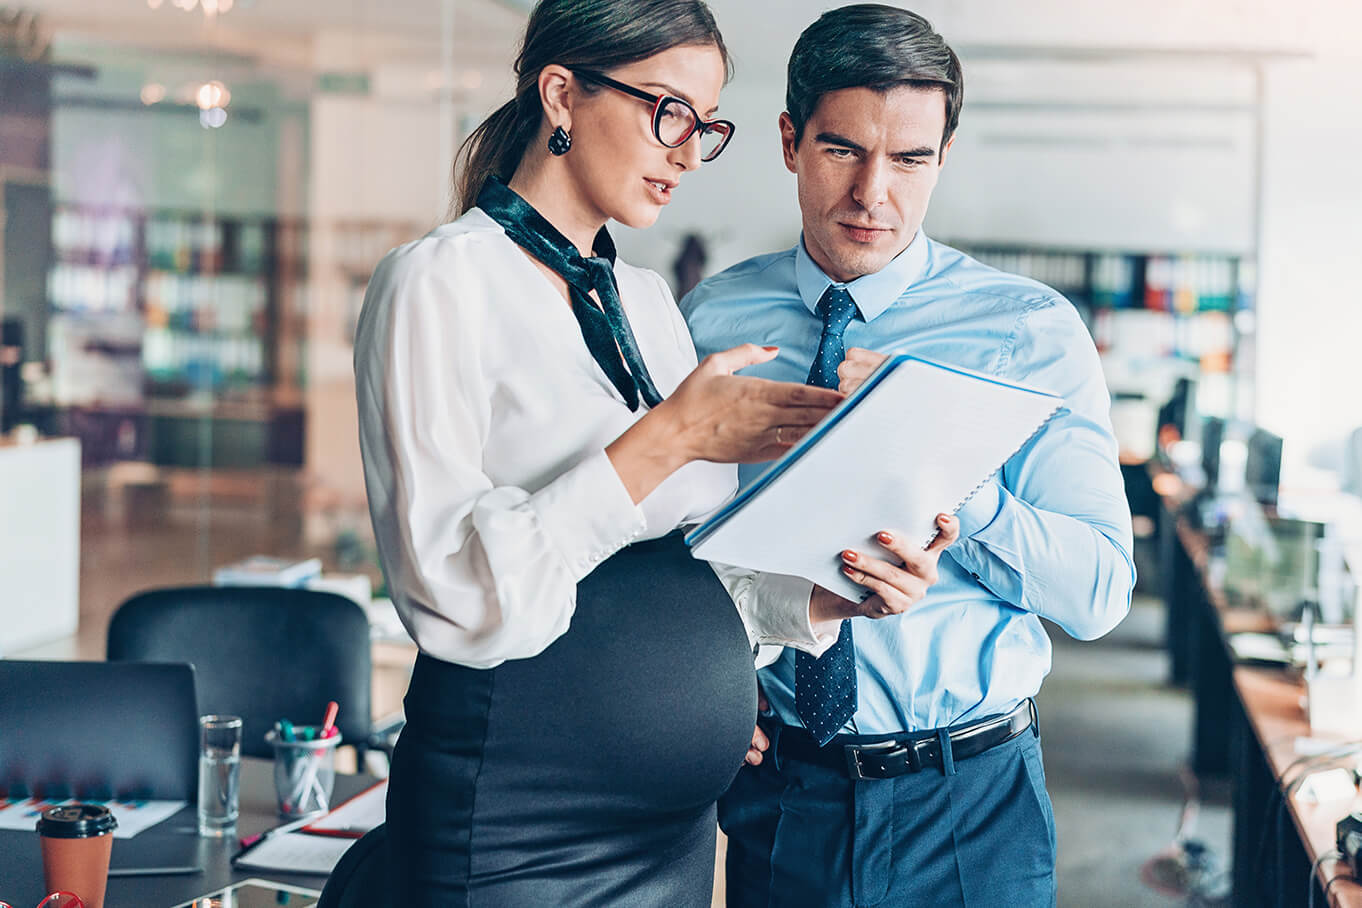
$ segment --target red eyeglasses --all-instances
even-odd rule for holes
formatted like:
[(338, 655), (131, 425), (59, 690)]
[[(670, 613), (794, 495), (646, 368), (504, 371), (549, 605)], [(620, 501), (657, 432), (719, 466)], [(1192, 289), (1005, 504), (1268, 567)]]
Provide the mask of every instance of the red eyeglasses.
[(580, 78), (618, 91), (653, 105), (652, 126), (655, 137), (663, 145), (670, 148), (680, 147), (696, 133), (700, 135), (701, 161), (708, 162), (717, 158), (731, 140), (735, 127), (731, 121), (720, 119), (704, 121), (690, 103), (681, 98), (669, 95), (656, 95), (593, 71), (569, 67), (570, 71)]
[[(39, 903), (35, 908), (85, 908), (83, 901), (73, 893), (61, 891), (50, 894)], [(8, 903), (0, 901), (0, 908), (14, 908)]]

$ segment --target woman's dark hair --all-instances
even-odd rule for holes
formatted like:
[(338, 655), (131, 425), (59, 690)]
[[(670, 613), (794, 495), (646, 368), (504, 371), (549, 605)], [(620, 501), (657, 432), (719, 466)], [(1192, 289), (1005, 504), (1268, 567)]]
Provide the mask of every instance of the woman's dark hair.
[(942, 148), (957, 128), (963, 97), (963, 76), (959, 59), (926, 19), (908, 10), (877, 4), (857, 4), (828, 11), (802, 33), (795, 46), (788, 64), (786, 106), (794, 126), (796, 146), (801, 140), (805, 126), (825, 94), (846, 88), (865, 87), (881, 92), (900, 86), (941, 89), (945, 95), (946, 123), (942, 139)]
[[(731, 61), (710, 9), (702, 0), (540, 0), (531, 13), (515, 67), (517, 82), (515, 97), (491, 114), (462, 144), (455, 160), (458, 214), (472, 208), (489, 176), (509, 180), (541, 126), (542, 114), (537, 78), (544, 67), (551, 64), (605, 71), (632, 63), (678, 46), (713, 45), (723, 57), (726, 73), (731, 73)], [(596, 88), (580, 82), (585, 92)]]

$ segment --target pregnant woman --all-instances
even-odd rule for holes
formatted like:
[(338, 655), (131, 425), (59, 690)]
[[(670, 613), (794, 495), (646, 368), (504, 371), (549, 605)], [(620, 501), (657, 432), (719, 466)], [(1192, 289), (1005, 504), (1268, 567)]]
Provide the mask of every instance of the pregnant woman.
[(777, 457), (841, 398), (833, 391), (730, 375), (776, 352), (746, 345), (700, 364), (668, 290), (658, 275), (617, 261), (605, 221), (646, 228), (669, 201), (683, 175), (721, 153), (734, 128), (713, 116), (727, 71), (727, 52), (707, 6), (692, 0), (546, 0), (532, 13), (519, 60), (517, 97), (494, 113), (464, 145), (460, 218), (385, 256), (372, 278), (358, 329), (355, 359), (366, 483), (382, 561), (395, 604), (421, 650), (406, 700), (407, 723), (393, 760), (388, 809), (394, 905), (709, 905), (713, 871), (716, 801), (740, 767), (753, 734), (756, 696), (751, 647), (734, 603), (707, 563), (691, 559), (675, 528), (720, 505), (736, 488), (733, 464)]

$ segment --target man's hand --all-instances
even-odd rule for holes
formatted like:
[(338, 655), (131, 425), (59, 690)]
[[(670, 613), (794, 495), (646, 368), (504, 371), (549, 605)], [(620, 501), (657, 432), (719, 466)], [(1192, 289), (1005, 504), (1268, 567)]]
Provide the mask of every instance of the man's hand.
[(838, 368), (839, 390), (844, 394), (849, 394), (862, 384), (869, 375), (875, 371), (889, 356), (862, 348), (853, 347), (847, 350), (844, 359)]
[[(760, 765), (763, 759), (763, 755), (770, 745), (769, 739), (758, 723), (754, 728), (754, 732), (751, 744), (745, 758), (745, 762), (753, 766)], [(769, 709), (769, 704), (759, 686), (758, 691), (758, 705), (759, 713), (766, 713)]]
[(925, 596), (927, 589), (938, 580), (937, 566), (941, 553), (958, 539), (959, 525), (955, 518), (942, 514), (936, 518), (940, 533), (927, 549), (920, 549), (886, 531), (874, 537), (879, 544), (901, 560), (902, 564), (896, 564), (851, 550), (842, 552), (843, 573), (854, 582), (871, 590), (875, 594), (861, 602), (851, 602), (821, 587), (815, 587), (810, 602), (810, 619), (815, 625), (855, 617), (881, 618), (902, 613)]

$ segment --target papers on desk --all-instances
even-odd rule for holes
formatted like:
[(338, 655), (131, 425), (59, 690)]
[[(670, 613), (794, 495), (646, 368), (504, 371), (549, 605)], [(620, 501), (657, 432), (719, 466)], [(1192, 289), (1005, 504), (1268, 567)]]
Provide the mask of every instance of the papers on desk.
[(218, 586), (266, 586), (299, 587), (304, 586), (308, 580), (321, 574), (322, 564), (319, 558), (297, 559), (255, 555), (238, 562), (217, 568), (213, 574), (213, 585)]
[(386, 817), (387, 780), (384, 779), (363, 792), (349, 799), (318, 820), (304, 827), (306, 832), (322, 835), (357, 839), (384, 822)]
[(265, 837), (233, 860), (235, 867), (272, 871), (284, 871), (325, 875), (330, 874), (344, 853), (354, 842), (348, 839), (308, 834), (300, 831), (294, 831)]
[(370, 636), (372, 641), (405, 644), (413, 644), (412, 640), (401, 621), (391, 600), (386, 597), (373, 598), (365, 608), (370, 626)]
[(1039, 390), (906, 355), (893, 356), (793, 448), (686, 539), (696, 557), (750, 569), (803, 577), (848, 599), (863, 600), (869, 592), (842, 575), (839, 553), (848, 548), (867, 550), (876, 531), (890, 529), (925, 547), (936, 534), (935, 514), (956, 512), (1058, 411), (1063, 399)]
[(236, 867), (243, 868), (329, 874), (348, 848), (368, 831), (383, 823), (386, 815), (387, 780), (383, 780), (343, 803), (325, 815), (299, 828), (295, 828), (301, 820), (268, 833), (232, 860)]
[(120, 839), (130, 838), (170, 817), (186, 806), (186, 801), (107, 801), (68, 798), (51, 800), (35, 799), (26, 799), (15, 801), (0, 799), (0, 829), (34, 831), (41, 812), (49, 807), (72, 803), (91, 803), (100, 804), (108, 808), (118, 822), (114, 837)]

